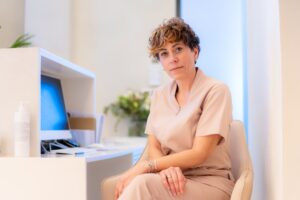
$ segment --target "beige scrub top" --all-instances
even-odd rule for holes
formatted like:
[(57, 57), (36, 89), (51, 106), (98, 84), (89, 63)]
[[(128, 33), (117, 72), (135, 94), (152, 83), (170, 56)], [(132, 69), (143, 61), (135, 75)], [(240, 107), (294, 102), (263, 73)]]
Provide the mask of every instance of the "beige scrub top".
[(198, 68), (191, 90), (189, 98), (186, 104), (182, 107), (180, 107), (175, 97), (177, 85), (174, 80), (168, 84), (155, 89), (152, 95), (150, 113), (148, 118), (145, 132), (148, 134), (154, 134), (161, 144), (161, 149), (164, 155), (168, 155), (190, 149), (192, 148), (195, 136), (200, 137), (215, 134), (222, 136), (222, 139), (206, 160), (198, 166), (184, 171), (186, 177), (218, 188), (229, 194), (231, 194), (234, 183), (231, 173), (231, 163), (228, 148), (227, 137), (232, 119), (232, 107), (230, 91), (226, 85), (212, 78), (207, 76)]

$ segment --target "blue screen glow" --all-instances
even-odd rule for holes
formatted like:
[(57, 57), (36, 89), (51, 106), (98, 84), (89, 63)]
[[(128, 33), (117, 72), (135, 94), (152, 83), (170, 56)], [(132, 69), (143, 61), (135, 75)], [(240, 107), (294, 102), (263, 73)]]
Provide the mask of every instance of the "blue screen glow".
[(69, 128), (67, 116), (64, 101), (61, 84), (60, 80), (58, 79), (42, 75), (41, 78), (41, 130), (68, 130)]

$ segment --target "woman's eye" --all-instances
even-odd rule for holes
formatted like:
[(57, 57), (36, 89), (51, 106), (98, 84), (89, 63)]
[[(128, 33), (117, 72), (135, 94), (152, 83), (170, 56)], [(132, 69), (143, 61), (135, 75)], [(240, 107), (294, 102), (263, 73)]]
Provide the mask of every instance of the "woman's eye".
[(160, 57), (166, 57), (167, 56), (167, 52), (162, 52), (158, 55), (160, 55)]
[(178, 47), (175, 49), (176, 53), (177, 53), (181, 52), (183, 48), (182, 47)]

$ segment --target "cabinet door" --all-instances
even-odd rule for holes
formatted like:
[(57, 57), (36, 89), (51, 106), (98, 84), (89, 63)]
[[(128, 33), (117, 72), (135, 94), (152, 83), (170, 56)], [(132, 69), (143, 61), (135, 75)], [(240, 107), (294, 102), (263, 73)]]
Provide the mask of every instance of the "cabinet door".
[(87, 200), (86, 177), (86, 164), (85, 159), (81, 158), (0, 158), (0, 198), (5, 199), (22, 200), (26, 199), (35, 200), (65, 200), (69, 199), (76, 200)]

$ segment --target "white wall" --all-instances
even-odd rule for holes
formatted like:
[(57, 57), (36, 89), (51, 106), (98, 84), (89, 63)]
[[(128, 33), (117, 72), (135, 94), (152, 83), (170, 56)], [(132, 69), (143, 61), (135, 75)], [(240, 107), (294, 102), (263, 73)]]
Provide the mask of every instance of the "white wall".
[(248, 26), (247, 25), (248, 44), (248, 106), (249, 120), (248, 128), (249, 146), (254, 168), (254, 184), (253, 199), (257, 199), (278, 200), (283, 198), (282, 158), (282, 101), (281, 62), (279, 8), (279, 2), (276, 0), (247, 0)]
[(10, 46), (17, 38), (19, 36), (24, 33), (24, 4), (25, 6), (24, 0), (0, 0), (0, 48), (6, 48)]
[(299, 133), (300, 129), (300, 119), (299, 115), (300, 111), (300, 91), (299, 87), (300, 65), (300, 57), (299, 59), (300, 51), (299, 49), (300, 45), (300, 22), (299, 24), (300, 16), (300, 1), (294, 0), (280, 0), (280, 14), (281, 34), (282, 56), (282, 85), (283, 93), (282, 91), (283, 103), (283, 154), (283, 173), (284, 199), (295, 200), (300, 199), (299, 181), (300, 173), (300, 144), (299, 146), (300, 137)]
[(30, 0), (26, 0), (25, 11), (25, 32), (29, 33), (34, 35), (32, 42), (34, 46), (38, 46), (46, 49), (47, 50), (67, 59), (70, 59), (70, 55), (71, 49), (70, 45), (71, 41), (71, 29), (72, 25), (71, 12), (71, 0), (46, 0), (42, 1)]
[[(89, 0), (87, 1), (75, 1), (73, 5), (73, 17), (74, 25), (72, 31), (72, 55), (71, 60), (80, 65), (85, 66), (96, 73), (97, 81), (97, 111), (102, 113), (103, 107), (116, 100), (117, 96), (123, 93), (128, 89), (138, 90), (148, 87), (148, 83), (149, 67), (153, 66), (150, 61), (147, 49), (148, 43), (148, 39), (152, 30), (165, 19), (175, 16), (175, 0), (163, 0), (165, 1), (155, 0), (150, 1), (144, 0), (125, 0), (127, 1), (113, 0), (108, 1), (102, 0)], [(127, 135), (127, 128), (124, 124), (119, 127), (118, 133), (114, 133), (113, 128), (115, 122), (110, 115), (105, 119), (104, 136), (118, 134)]]
[(300, 138), (299, 134), (300, 126), (299, 122), (300, 104), (299, 76), (300, 72), (299, 62), (300, 30), (299, 22), (300, 16), (300, 2), (295, 0), (269, 0), (265, 1), (255, 0), (248, 0), (248, 29), (249, 91), (249, 134), (249, 142), (255, 170), (255, 178), (253, 199), (266, 199), (275, 200), (283, 199), (296, 200), (300, 198), (300, 194), (298, 181), (300, 164), (300, 149), (299, 142)]
[(245, 17), (243, 0), (231, 0), (227, 1), (219, 0), (214, 1), (200, 0), (190, 0), (188, 1), (181, 1), (181, 15), (183, 19), (190, 24), (200, 38), (201, 52), (197, 64), (207, 74), (226, 83), (230, 88), (232, 95), (234, 108), (233, 109), (233, 115), (235, 119), (246, 120), (244, 117), (244, 70), (245, 66), (244, 61), (245, 57), (244, 53), (246, 48), (244, 42), (244, 17)]

